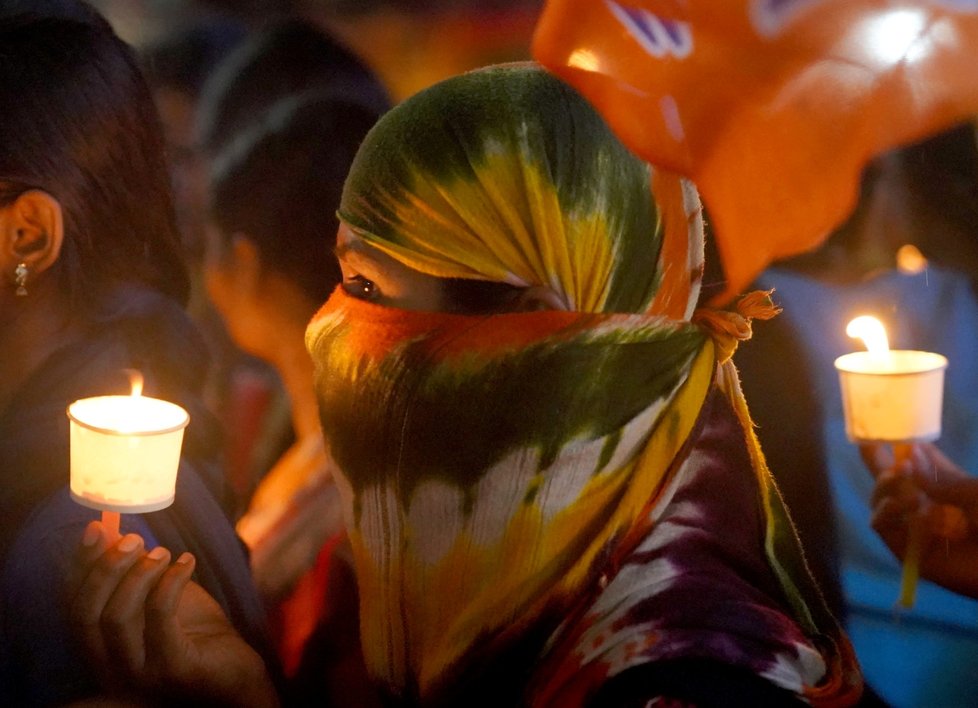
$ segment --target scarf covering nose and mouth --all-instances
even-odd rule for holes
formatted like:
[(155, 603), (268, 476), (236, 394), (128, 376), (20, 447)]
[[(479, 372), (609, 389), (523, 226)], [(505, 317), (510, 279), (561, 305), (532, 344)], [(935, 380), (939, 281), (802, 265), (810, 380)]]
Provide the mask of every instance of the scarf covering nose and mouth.
[[(426, 89), (388, 113), (366, 138), (348, 178), (339, 215), (359, 238), (419, 272), (439, 277), (477, 279), (550, 289), (568, 310), (472, 316), (398, 310), (358, 300), (338, 289), (309, 325), (306, 343), (314, 359), (323, 427), (337, 470), (359, 583), (363, 651), (371, 675), (406, 702), (464, 704), (466, 690), (494, 690), (530, 705), (580, 705), (610, 677), (640, 663), (683, 656), (714, 658), (749, 668), (815, 702), (851, 694), (860, 681), (846, 643), (815, 591), (761, 456), (745, 457), (747, 508), (731, 514), (721, 479), (711, 488), (708, 465), (691, 456), (707, 402), (716, 396), (718, 359), (712, 339), (691, 322), (702, 272), (703, 246), (699, 201), (691, 185), (638, 161), (612, 136), (598, 115), (573, 90), (530, 63), (473, 71)], [(658, 564), (651, 559), (658, 551), (683, 548), (685, 532), (657, 521), (675, 517), (678, 504), (703, 520), (689, 531), (709, 539), (729, 533), (709, 519), (748, 517), (741, 558), (701, 561), (702, 554), (674, 553)], [(660, 594), (738, 578), (739, 563), (761, 568), (772, 594), (731, 586), (717, 601), (730, 612), (700, 611), (692, 594), (680, 618), (640, 611)], [(756, 448), (730, 364), (721, 377), (741, 447)], [(479, 675), (512, 683), (509, 695)]]

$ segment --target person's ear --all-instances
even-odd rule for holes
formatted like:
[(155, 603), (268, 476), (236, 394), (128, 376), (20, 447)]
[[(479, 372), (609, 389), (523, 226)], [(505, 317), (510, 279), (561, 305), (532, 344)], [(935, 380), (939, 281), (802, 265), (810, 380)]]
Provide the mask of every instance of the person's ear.
[(552, 288), (545, 286), (533, 286), (522, 289), (513, 302), (511, 308), (511, 312), (527, 312), (553, 310), (561, 310), (565, 311), (569, 309), (562, 299)]
[(37, 189), (24, 192), (11, 203), (0, 210), (0, 265), (6, 274), (12, 274), (22, 263), (30, 277), (35, 277), (52, 266), (60, 257), (64, 239), (63, 217), (60, 203), (48, 193)]

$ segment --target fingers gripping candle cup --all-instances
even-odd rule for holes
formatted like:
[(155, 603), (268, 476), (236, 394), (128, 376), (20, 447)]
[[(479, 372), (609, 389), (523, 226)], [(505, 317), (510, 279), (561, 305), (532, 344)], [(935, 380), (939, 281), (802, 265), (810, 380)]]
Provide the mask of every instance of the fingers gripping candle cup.
[[(948, 362), (944, 356), (935, 353), (910, 350), (890, 350), (884, 326), (874, 317), (862, 316), (851, 321), (846, 328), (847, 335), (864, 340), (867, 351), (845, 354), (834, 361), (839, 373), (847, 437), (854, 442), (883, 442), (893, 444), (895, 467), (910, 455), (911, 443), (936, 440), (940, 436), (944, 373)], [(908, 531), (908, 542), (904, 558), (899, 605), (910, 608), (914, 602), (923, 539), (923, 528), (919, 519), (912, 519)]]
[(131, 395), (106, 395), (78, 400), (69, 405), (67, 412), (70, 423), (70, 494), (79, 504), (102, 511), (102, 520), (111, 535), (118, 535), (119, 513), (143, 513), (165, 508), (173, 502), (184, 430), (190, 420), (187, 411), (173, 403), (142, 395), (142, 376), (133, 371)]

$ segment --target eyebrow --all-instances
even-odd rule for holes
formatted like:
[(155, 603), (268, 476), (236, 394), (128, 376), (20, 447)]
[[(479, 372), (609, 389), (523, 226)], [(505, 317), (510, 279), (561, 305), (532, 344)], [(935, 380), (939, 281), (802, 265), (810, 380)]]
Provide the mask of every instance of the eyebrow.
[(339, 244), (334, 244), (331, 249), (334, 256), (338, 259), (345, 258), (351, 254), (359, 258), (363, 258), (371, 261), (375, 260), (369, 252), (363, 248), (362, 244), (356, 241)]

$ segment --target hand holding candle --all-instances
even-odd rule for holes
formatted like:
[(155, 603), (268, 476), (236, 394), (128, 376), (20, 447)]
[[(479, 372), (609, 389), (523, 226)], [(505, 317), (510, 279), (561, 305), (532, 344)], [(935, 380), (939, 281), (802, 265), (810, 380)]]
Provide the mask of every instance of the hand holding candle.
[[(940, 437), (944, 371), (947, 365), (947, 358), (935, 353), (907, 350), (890, 350), (883, 326), (874, 317), (860, 317), (850, 322), (846, 330), (849, 336), (863, 338), (868, 351), (847, 354), (836, 359), (835, 366), (839, 372), (847, 435), (853, 442), (885, 442), (893, 444), (897, 467), (909, 451), (909, 444), (918, 441), (932, 441)], [(899, 604), (905, 607), (913, 606), (922, 542), (922, 530), (917, 522), (912, 522), (905, 556)]]
[(113, 534), (118, 532), (118, 513), (139, 513), (160, 510), (173, 502), (184, 429), (190, 420), (187, 412), (176, 404), (141, 395), (142, 384), (140, 380), (133, 383), (133, 395), (93, 397), (76, 401), (69, 406), (67, 412), (70, 422), (70, 490), (72, 498), (80, 504), (103, 511), (103, 521)]
[(874, 443), (859, 446), (865, 463), (877, 479), (872, 496), (872, 526), (879, 536), (896, 555), (901, 557), (905, 554), (908, 532), (907, 518), (919, 517), (929, 542), (922, 549), (920, 575), (952, 591), (978, 599), (978, 480), (955, 463), (931, 443), (915, 443), (913, 453), (898, 471), (898, 476), (891, 474), (895, 465), (889, 450)]

